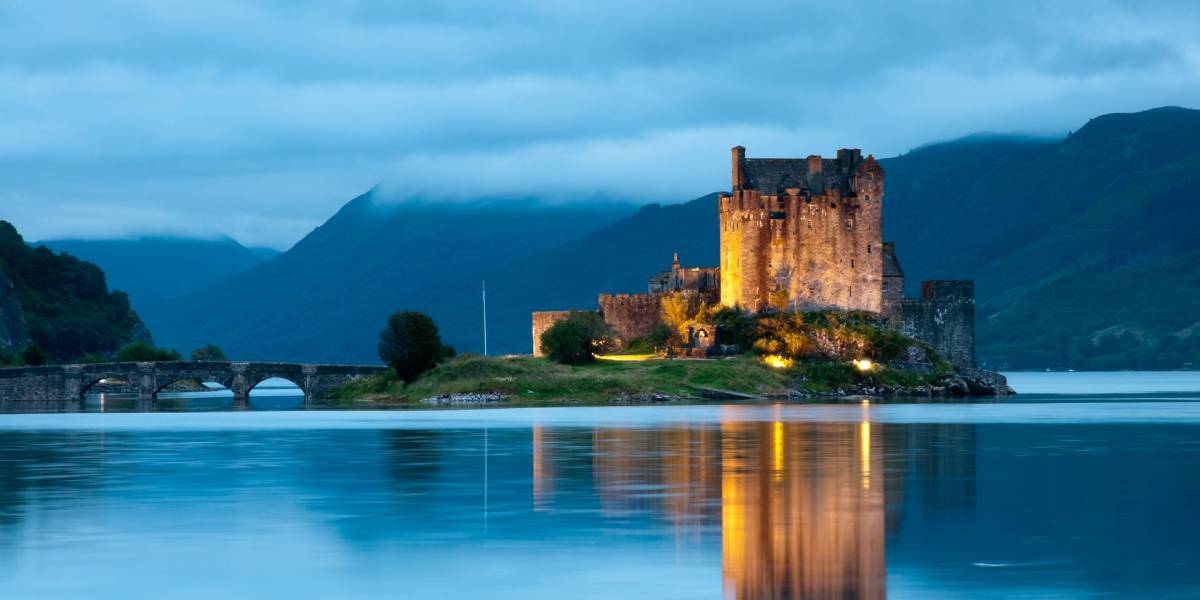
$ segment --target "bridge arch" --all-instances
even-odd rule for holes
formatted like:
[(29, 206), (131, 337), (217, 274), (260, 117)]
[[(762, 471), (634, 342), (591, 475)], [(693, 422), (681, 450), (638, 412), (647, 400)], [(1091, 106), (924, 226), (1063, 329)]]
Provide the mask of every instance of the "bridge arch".
[(126, 372), (113, 371), (115, 372), (109, 372), (89, 373), (81, 377), (80, 381), (78, 398), (71, 398), (71, 400), (81, 400), (97, 386), (106, 384), (119, 382), (127, 386), (131, 389), (135, 388), (138, 384), (137, 377)]
[(256, 377), (250, 380), (247, 390), (247, 394), (253, 391), (263, 383), (270, 380), (275, 379), (286, 381), (296, 386), (302, 393), (306, 393), (306, 386), (304, 381), (304, 377), (298, 377), (294, 375), (269, 375), (262, 377)]
[(153, 393), (155, 398), (168, 387), (178, 382), (185, 381), (195, 381), (202, 385), (206, 383), (215, 383), (220, 385), (227, 390), (232, 390), (232, 377), (215, 374), (210, 376), (200, 375), (177, 375), (173, 374), (169, 376), (160, 375), (156, 378), (155, 385), (155, 389)]

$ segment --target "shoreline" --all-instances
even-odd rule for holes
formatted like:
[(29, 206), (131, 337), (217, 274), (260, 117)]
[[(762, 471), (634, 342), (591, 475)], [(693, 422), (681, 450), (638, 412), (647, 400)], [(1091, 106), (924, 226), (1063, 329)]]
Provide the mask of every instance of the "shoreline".
[(342, 407), (433, 408), (441, 407), (678, 404), (723, 401), (771, 402), (816, 402), (842, 398), (966, 399), (1004, 397), (1015, 394), (1003, 374), (977, 369), (944, 370), (928, 365), (901, 364), (894, 366), (880, 365), (866, 373), (843, 361), (815, 361), (775, 369), (752, 357), (700, 360), (599, 361), (581, 366), (560, 365), (541, 358), (463, 356), (444, 363), (412, 383), (404, 386), (390, 372), (354, 381), (333, 391), (330, 398), (322, 399), (318, 404), (332, 408)]

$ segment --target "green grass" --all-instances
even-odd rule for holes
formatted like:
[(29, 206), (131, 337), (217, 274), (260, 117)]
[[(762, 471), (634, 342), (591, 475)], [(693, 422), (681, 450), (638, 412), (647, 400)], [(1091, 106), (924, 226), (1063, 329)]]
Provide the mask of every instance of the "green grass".
[(497, 393), (509, 396), (514, 405), (548, 405), (566, 403), (598, 404), (624, 394), (654, 392), (696, 397), (697, 387), (758, 395), (779, 394), (791, 389), (825, 393), (856, 383), (916, 385), (928, 382), (926, 377), (907, 372), (885, 369), (865, 375), (859, 373), (847, 362), (811, 362), (780, 370), (769, 368), (752, 356), (742, 356), (720, 360), (655, 360), (640, 362), (617, 362), (601, 361), (581, 366), (565, 366), (540, 358), (500, 358), (465, 356), (447, 361), (408, 386), (399, 382), (391, 372), (351, 383), (334, 391), (332, 402), (338, 405), (355, 404), (393, 406), (415, 405), (424, 398), (454, 393)]

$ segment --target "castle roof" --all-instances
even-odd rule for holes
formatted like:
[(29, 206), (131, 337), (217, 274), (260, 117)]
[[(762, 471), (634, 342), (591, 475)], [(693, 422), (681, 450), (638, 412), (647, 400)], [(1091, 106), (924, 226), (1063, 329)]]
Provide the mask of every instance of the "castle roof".
[[(850, 180), (855, 174), (859, 166), (864, 162), (858, 150), (840, 150), (838, 158), (824, 158), (817, 156), (805, 158), (742, 158), (741, 163), (741, 171), (745, 180), (745, 187), (758, 190), (765, 195), (786, 195), (789, 187), (820, 195), (836, 189), (848, 193), (853, 189)], [(810, 169), (810, 162), (815, 163), (819, 162), (819, 169)]]

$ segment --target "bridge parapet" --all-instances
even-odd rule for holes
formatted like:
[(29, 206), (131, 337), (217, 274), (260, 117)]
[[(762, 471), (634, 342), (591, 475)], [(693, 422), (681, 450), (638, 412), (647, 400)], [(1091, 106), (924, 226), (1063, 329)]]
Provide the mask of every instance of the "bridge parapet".
[(321, 397), (332, 388), (357, 378), (374, 375), (386, 369), (379, 366), (304, 364), (264, 362), (198, 361), (168, 361), (164, 362), (136, 362), (70, 365), (0, 369), (0, 400), (31, 401), (79, 400), (95, 385), (105, 383), (119, 383), (138, 395), (139, 400), (153, 401), (161, 390), (173, 383), (183, 380), (218, 383), (233, 392), (237, 403), (247, 403), (250, 391), (267, 379), (282, 378), (292, 382), (304, 392), (306, 404)]

